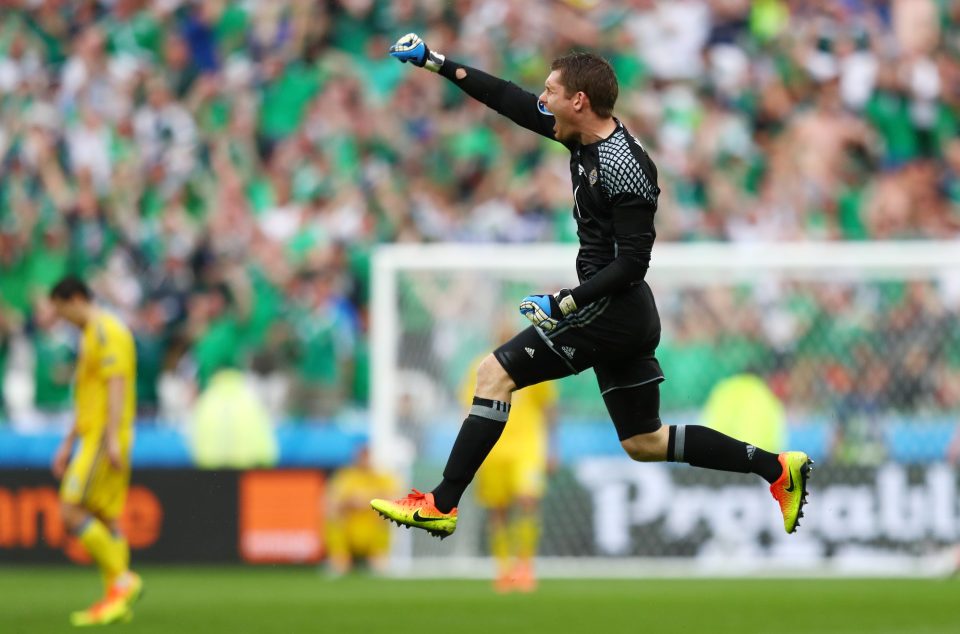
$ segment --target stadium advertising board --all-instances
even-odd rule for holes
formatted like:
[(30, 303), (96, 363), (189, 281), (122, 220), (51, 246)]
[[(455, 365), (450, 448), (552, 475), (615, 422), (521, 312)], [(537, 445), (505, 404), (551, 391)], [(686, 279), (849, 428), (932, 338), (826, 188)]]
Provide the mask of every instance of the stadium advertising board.
[(779, 560), (785, 563), (835, 561), (859, 562), (927, 554), (960, 540), (960, 502), (957, 470), (946, 463), (923, 466), (888, 463), (877, 466), (817, 466), (811, 482), (810, 503), (796, 535), (784, 534), (781, 518), (764, 485), (732, 474), (713, 473), (707, 482), (702, 472), (663, 464), (639, 464), (619, 458), (596, 458), (582, 460), (575, 468), (576, 485), (584, 489), (589, 500), (593, 554), (613, 556), (685, 556), (728, 560), (732, 557), (754, 561)]
[(322, 553), (324, 473), (316, 471), (299, 470), (295, 471), (278, 470), (274, 471), (255, 471), (242, 474), (239, 482), (240, 520), (240, 533), (239, 552), (244, 561), (256, 563), (310, 562), (318, 560)]
[[(322, 515), (323, 473), (307, 470), (231, 472), (180, 470), (135, 470), (125, 511), (121, 520), (136, 559), (140, 561), (173, 562), (297, 562), (318, 560), (322, 553)], [(71, 560), (80, 563), (89, 561), (82, 548), (64, 529), (59, 508), (58, 485), (48, 471), (39, 469), (0, 469), (0, 562), (60, 562)]]

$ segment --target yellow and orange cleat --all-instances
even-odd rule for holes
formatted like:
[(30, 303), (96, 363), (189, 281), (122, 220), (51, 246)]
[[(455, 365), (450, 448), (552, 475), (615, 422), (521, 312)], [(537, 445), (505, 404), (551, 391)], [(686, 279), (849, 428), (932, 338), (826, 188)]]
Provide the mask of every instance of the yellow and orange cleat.
[(519, 592), (526, 593), (534, 592), (537, 587), (537, 581), (534, 570), (533, 562), (528, 560), (520, 560), (514, 567), (512, 573), (513, 589)]
[(505, 594), (514, 591), (514, 581), (512, 575), (512, 571), (508, 570), (503, 570), (498, 572), (493, 582), (493, 588), (496, 593), (501, 594)]
[(142, 595), (143, 587), (142, 579), (136, 572), (128, 571), (120, 576), (109, 589), (106, 597), (85, 610), (73, 612), (70, 619), (72, 625), (79, 627), (102, 625), (131, 621), (133, 617), (132, 606)]
[(528, 560), (518, 560), (511, 566), (500, 570), (494, 580), (493, 585), (494, 591), (500, 594), (504, 594), (512, 592), (530, 593), (535, 591), (537, 587), (537, 580), (534, 571), (533, 562)]
[(128, 604), (120, 598), (108, 596), (85, 610), (77, 611), (71, 614), (70, 621), (73, 626), (82, 627), (113, 624), (123, 622), (129, 622), (132, 618), (132, 612)]
[(770, 485), (770, 491), (779, 504), (784, 520), (784, 528), (787, 533), (794, 533), (799, 525), (799, 519), (803, 517), (802, 509), (806, 501), (808, 475), (812, 470), (813, 461), (803, 452), (794, 451), (780, 453), (778, 459), (783, 469), (780, 478)]
[(456, 530), (457, 516), (457, 509), (453, 508), (449, 513), (442, 513), (435, 505), (433, 493), (422, 493), (414, 488), (412, 493), (405, 497), (394, 501), (375, 499), (371, 501), (371, 505), (381, 516), (400, 525), (419, 528), (425, 530), (432, 535), (442, 539), (452, 534)]
[(116, 598), (121, 600), (131, 607), (141, 598), (143, 591), (143, 585), (142, 578), (136, 573), (132, 571), (127, 571), (120, 576), (114, 583), (111, 588), (109, 595), (112, 598)]

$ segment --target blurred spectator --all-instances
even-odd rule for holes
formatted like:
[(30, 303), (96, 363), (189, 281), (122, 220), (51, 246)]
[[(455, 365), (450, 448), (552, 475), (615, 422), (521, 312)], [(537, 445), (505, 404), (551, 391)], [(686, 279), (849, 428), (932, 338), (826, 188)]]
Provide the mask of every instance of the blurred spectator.
[(190, 299), (187, 321), (187, 331), (191, 346), (191, 355), (196, 365), (197, 385), (201, 391), (205, 389), (216, 372), (225, 369), (239, 369), (243, 363), (245, 352), (243, 330), (243, 318), (234, 309), (229, 289), (221, 284), (210, 288), (202, 287), (195, 290)]
[(162, 165), (167, 176), (166, 186), (171, 187), (184, 181), (192, 169), (196, 158), (195, 147), (196, 134), (195, 123), (191, 114), (182, 104), (174, 100), (166, 78), (157, 77), (150, 80), (146, 87), (147, 98), (146, 103), (137, 110), (134, 119), (134, 129), (145, 169)]
[(165, 351), (168, 345), (166, 326), (169, 321), (165, 307), (161, 302), (154, 300), (142, 305), (137, 313), (136, 319), (132, 322), (137, 356), (137, 404), (138, 418), (141, 422), (156, 419), (160, 410), (159, 383), (165, 360)]
[(218, 372), (211, 378), (209, 384), (197, 401), (188, 433), (195, 462), (200, 468), (211, 469), (224, 468), (239, 469), (274, 466), (278, 458), (278, 448), (270, 416), (258, 398), (244, 374), (236, 370), (225, 369)]
[(724, 379), (716, 384), (706, 402), (702, 416), (702, 424), (771, 452), (778, 453), (785, 447), (786, 436), (786, 418), (783, 406), (778, 399), (761, 378), (754, 374), (744, 373)]
[(358, 450), (351, 464), (336, 471), (328, 484), (326, 526), (326, 542), (330, 573), (335, 576), (346, 574), (358, 563), (366, 564), (373, 572), (384, 572), (390, 548), (390, 525), (382, 521), (370, 507), (370, 500), (385, 495), (395, 495), (399, 489), (396, 479), (387, 473), (376, 470), (372, 465), (368, 448), (364, 446)]
[(45, 296), (39, 295), (35, 301), (33, 311), (27, 326), (34, 354), (34, 406), (37, 419), (35, 429), (66, 429), (72, 421), (72, 406), (71, 399), (76, 355), (75, 340), (68, 329), (58, 319), (52, 304)]
[(7, 361), (10, 350), (10, 342), (13, 329), (8, 312), (0, 297), (0, 425), (7, 423), (7, 411), (5, 395), (5, 384)]
[(310, 419), (330, 418), (343, 403), (352, 390), (353, 374), (353, 354), (357, 332), (356, 316), (352, 307), (336, 286), (337, 279), (331, 271), (321, 270), (302, 274), (297, 282), (296, 301), (291, 308), (290, 322), (295, 343), (296, 359), (296, 376), (293, 383), (290, 410), (293, 415)]

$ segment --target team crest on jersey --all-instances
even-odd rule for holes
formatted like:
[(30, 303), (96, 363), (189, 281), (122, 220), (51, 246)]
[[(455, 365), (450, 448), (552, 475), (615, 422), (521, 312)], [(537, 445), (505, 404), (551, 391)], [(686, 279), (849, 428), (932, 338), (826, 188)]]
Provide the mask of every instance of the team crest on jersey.
[(597, 169), (593, 168), (590, 172), (588, 177), (589, 183), (592, 187), (596, 184), (598, 177)]
[(553, 116), (553, 113), (548, 110), (546, 106), (543, 102), (538, 100), (537, 105), (538, 110), (544, 115)]

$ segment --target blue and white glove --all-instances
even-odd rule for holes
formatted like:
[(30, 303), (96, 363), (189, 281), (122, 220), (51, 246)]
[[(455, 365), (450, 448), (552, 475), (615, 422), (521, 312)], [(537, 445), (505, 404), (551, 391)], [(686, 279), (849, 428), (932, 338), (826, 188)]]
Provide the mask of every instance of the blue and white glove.
[(576, 311), (577, 307), (569, 289), (563, 289), (554, 295), (529, 295), (522, 300), (519, 306), (520, 312), (535, 326), (545, 331), (551, 331), (556, 328), (562, 319), (571, 313)]
[(422, 67), (433, 72), (438, 72), (445, 60), (444, 55), (431, 51), (423, 40), (416, 33), (408, 33), (397, 40), (395, 44), (390, 47), (389, 54), (404, 63), (410, 62), (417, 66)]

